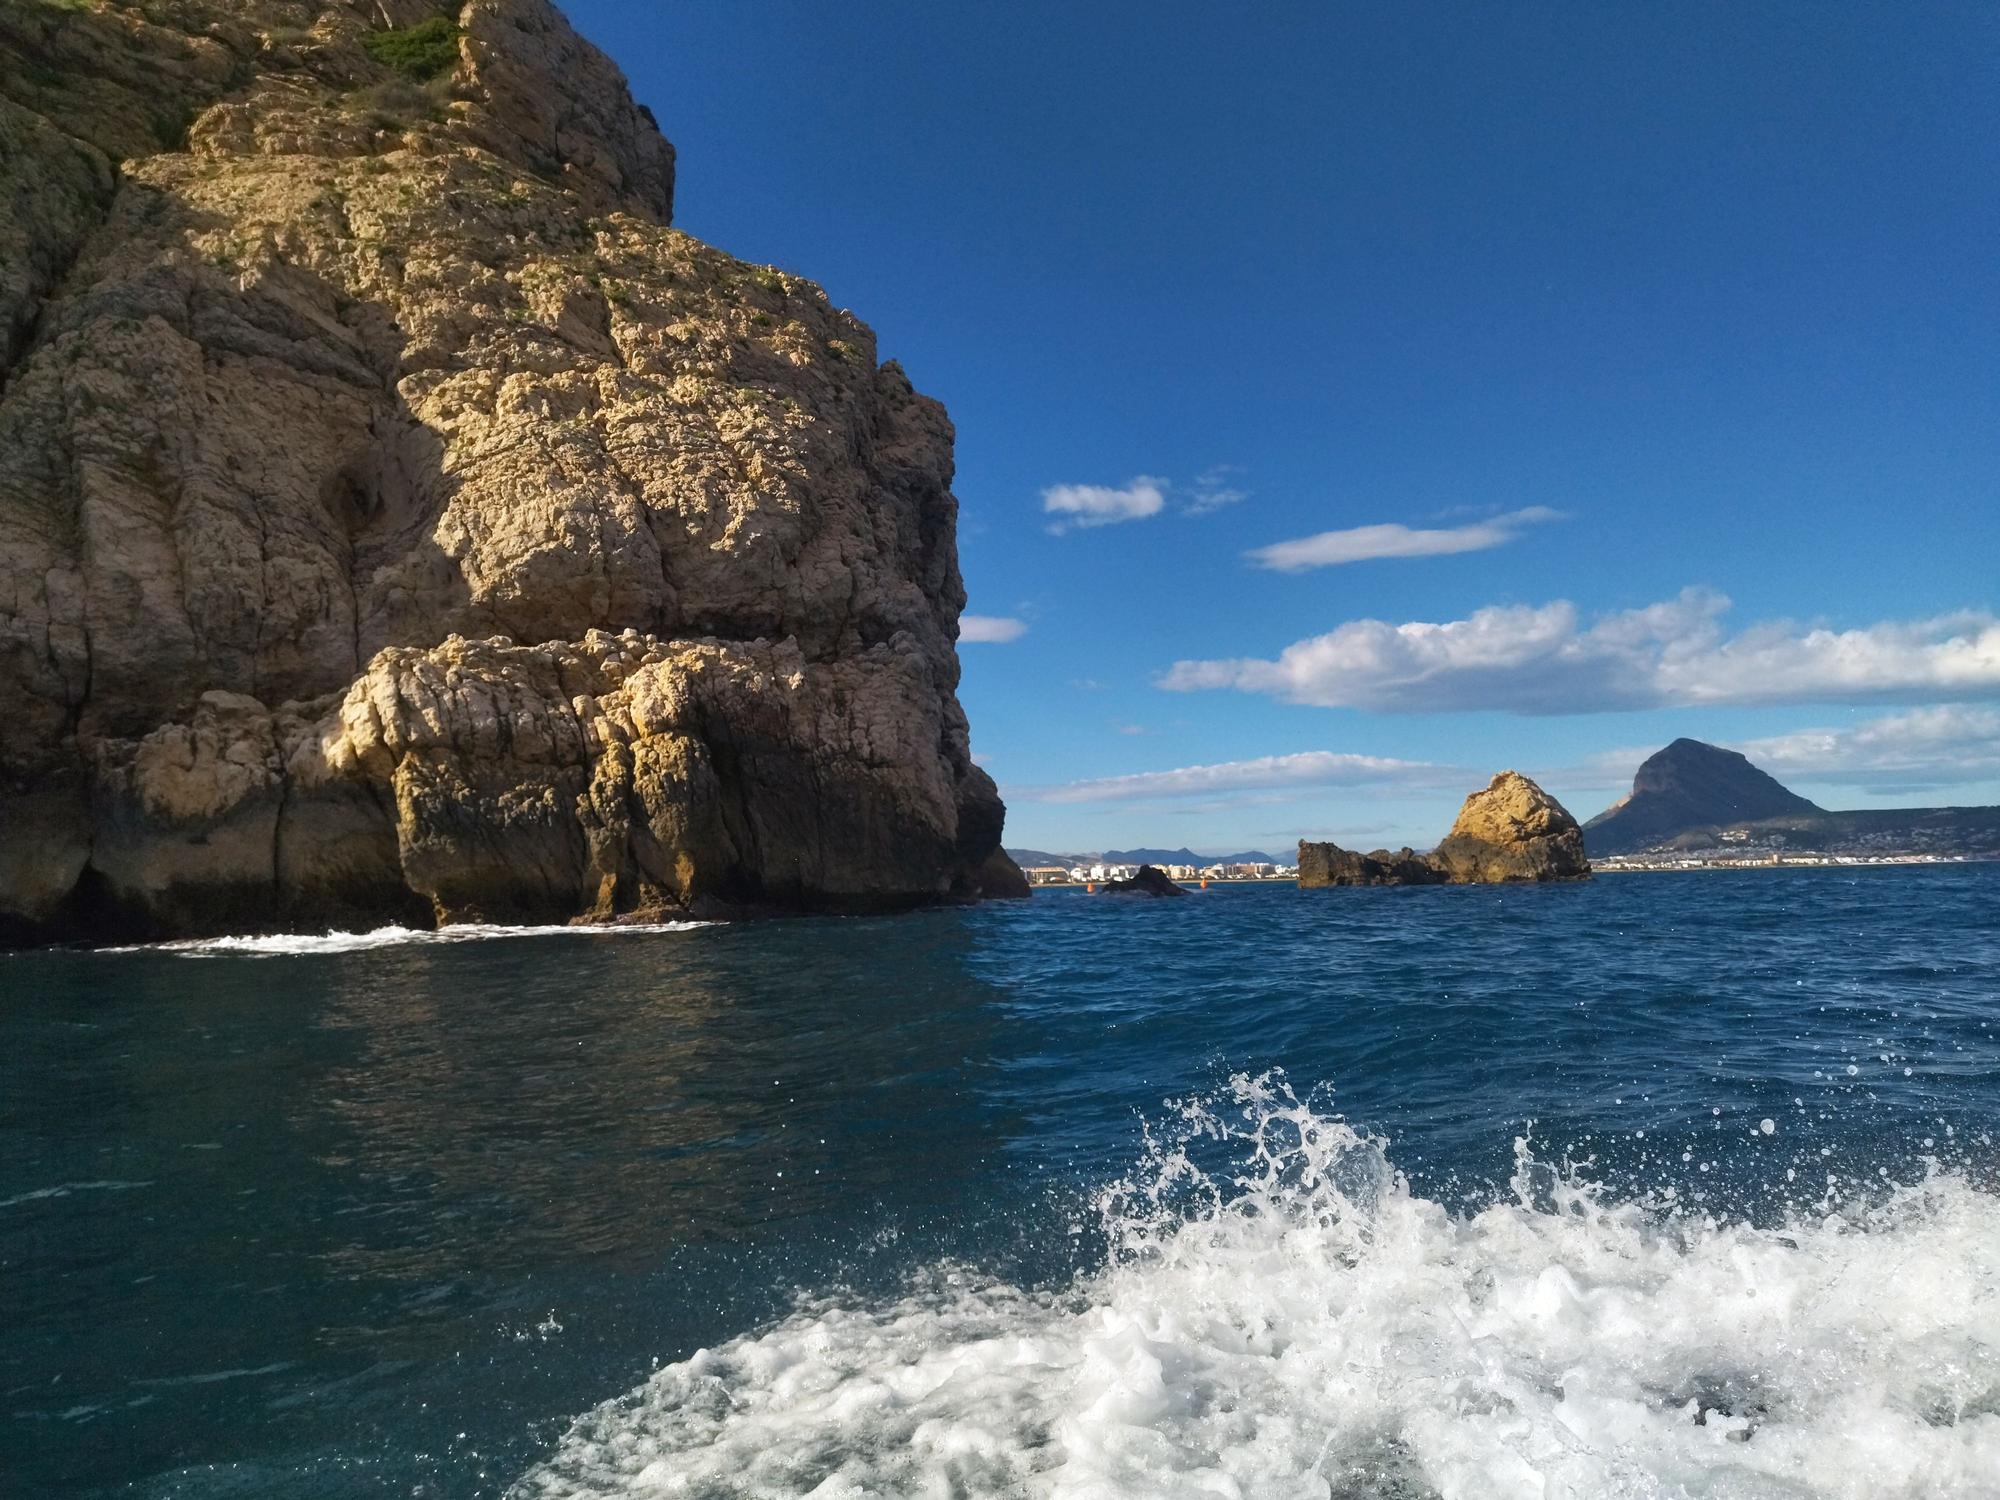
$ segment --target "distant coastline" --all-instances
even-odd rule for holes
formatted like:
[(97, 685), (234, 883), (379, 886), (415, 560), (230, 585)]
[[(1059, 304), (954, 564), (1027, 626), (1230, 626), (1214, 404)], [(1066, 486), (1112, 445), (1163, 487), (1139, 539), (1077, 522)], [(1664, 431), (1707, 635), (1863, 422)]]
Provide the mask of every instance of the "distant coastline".
[[(1951, 864), (2000, 860), (2000, 806), (1828, 810), (1798, 795), (1736, 752), (1682, 737), (1651, 756), (1638, 769), (1631, 792), (1581, 827), (1592, 870), (1602, 873), (1791, 868), (1839, 868)], [(1180, 879), (1179, 868), (1189, 867), (1196, 878), (1260, 881), (1292, 878), (1287, 864), (1259, 851), (1227, 856), (1202, 856), (1191, 851), (1142, 848), (1091, 855), (1063, 855), (1025, 849), (1010, 851), (1036, 885), (1086, 882), (1053, 878), (1057, 865), (1070, 871), (1124, 863), (1155, 863)], [(1276, 867), (1254, 875), (1242, 867), (1254, 862)]]
[(1593, 861), (1594, 873), (1669, 873), (1693, 871), (1761, 871), (1796, 868), (1868, 868), (1978, 864), (2000, 861), (2000, 854), (1942, 854), (1918, 852), (1876, 855), (1849, 855), (1801, 852), (1758, 858), (1734, 857), (1709, 858), (1683, 854), (1659, 854), (1639, 856), (1608, 856)]

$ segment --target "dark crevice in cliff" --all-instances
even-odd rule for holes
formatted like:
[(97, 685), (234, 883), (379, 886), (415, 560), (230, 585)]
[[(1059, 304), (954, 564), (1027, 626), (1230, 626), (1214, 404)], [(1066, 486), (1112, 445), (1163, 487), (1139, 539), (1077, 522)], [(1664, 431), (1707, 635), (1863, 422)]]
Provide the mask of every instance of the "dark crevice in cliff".
[(289, 897), (284, 876), (283, 854), (284, 825), (291, 792), (291, 778), (284, 762), (283, 749), (281, 744), (278, 751), (279, 763), (277, 778), (277, 804), (274, 812), (271, 845), (271, 887), (281, 906), (287, 903)]
[[(82, 681), (73, 683), (52, 641), (46, 642), (50, 667), (65, 691), (62, 736), (72, 746), (92, 693), (95, 662), (88, 595), (83, 591), (81, 499), (77, 460), (71, 431), (65, 426), (58, 430), (56, 445), (59, 450), (51, 466), (52, 477), (59, 485), (65, 502), (62, 515), (77, 564), (78, 595), (76, 625), (82, 646)], [(50, 599), (48, 623), (51, 633), (56, 624), (54, 599)]]
[[(124, 179), (116, 167), (104, 164), (107, 181), (87, 221), (77, 226), (66, 243), (55, 248), (55, 262), (30, 284), (23, 304), (5, 326), (0, 328), (0, 400), (4, 400), (17, 368), (42, 343), (52, 311), (61, 303), (61, 290), (89, 248), (90, 240), (110, 216)], [(89, 150), (85, 143), (76, 142), (79, 149)]]

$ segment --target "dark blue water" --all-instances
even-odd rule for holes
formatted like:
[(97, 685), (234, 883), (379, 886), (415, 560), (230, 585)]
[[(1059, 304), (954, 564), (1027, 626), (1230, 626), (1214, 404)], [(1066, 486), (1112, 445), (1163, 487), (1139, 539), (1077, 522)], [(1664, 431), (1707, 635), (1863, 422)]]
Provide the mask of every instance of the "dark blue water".
[(282, 954), (41, 952), (0, 959), (0, 1496), (467, 1496), (500, 1494), (553, 1452), (573, 1418), (697, 1350), (770, 1325), (804, 1292), (867, 1307), (943, 1263), (1030, 1289), (1061, 1289), (1105, 1262), (1096, 1191), (1140, 1161), (1167, 1102), (1274, 1068), (1319, 1111), (1376, 1132), (1416, 1193), (1461, 1216), (1506, 1194), (1517, 1138), (1610, 1194), (1758, 1224), (1872, 1200), (1940, 1169), (1989, 1189), (2000, 1101), (2000, 866), (1611, 877), (1571, 887), (1300, 892), (1288, 887), (1221, 887), (1180, 903), (1045, 893), (1028, 902), (869, 920), (814, 919), (634, 935), (558, 935)]

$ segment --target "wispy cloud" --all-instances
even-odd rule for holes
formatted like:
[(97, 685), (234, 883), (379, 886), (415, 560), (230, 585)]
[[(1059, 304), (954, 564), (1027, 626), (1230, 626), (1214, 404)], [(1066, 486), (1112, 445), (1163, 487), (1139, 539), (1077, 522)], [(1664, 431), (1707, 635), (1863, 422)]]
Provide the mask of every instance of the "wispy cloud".
[(1029, 626), (1020, 618), (965, 614), (960, 617), (960, 643), (978, 643), (1005, 644), (1016, 640), (1026, 633)]
[(2000, 779), (2000, 710), (1963, 704), (1930, 706), (1838, 728), (1807, 729), (1736, 744), (1756, 764), (1779, 777), (1864, 786), (1879, 791), (1912, 791)]
[(1398, 784), (1425, 787), (1457, 784), (1464, 772), (1430, 763), (1348, 753), (1310, 751), (1238, 761), (1075, 781), (1052, 786), (1011, 788), (1010, 795), (1037, 802), (1072, 803), (1234, 796), (1316, 787)]
[(1418, 529), (1395, 523), (1334, 530), (1253, 549), (1244, 555), (1256, 566), (1282, 572), (1298, 572), (1377, 559), (1426, 557), (1488, 550), (1513, 541), (1527, 526), (1561, 519), (1561, 512), (1539, 505), (1451, 528)]
[(1202, 516), (1244, 501), (1251, 492), (1239, 483), (1243, 468), (1235, 464), (1214, 465), (1187, 484), (1152, 475), (1138, 475), (1123, 486), (1060, 484), (1042, 490), (1043, 513), (1055, 517), (1046, 528), (1052, 535), (1155, 517), (1172, 507), (1183, 516)]
[(1988, 611), (1968, 611), (1914, 621), (1891, 621), (1843, 631), (1773, 620), (1727, 636), (1720, 622), (1731, 602), (1716, 591), (1693, 588), (1668, 601), (1600, 617), (1586, 626), (1571, 602), (1484, 608), (1461, 620), (1395, 624), (1367, 618), (1287, 646), (1275, 659), (1184, 660), (1158, 680), (1168, 690), (1236, 689), (1302, 704), (1414, 713), (1490, 710), (1527, 714), (1569, 714), (1669, 706), (1847, 703), (1916, 698), (1974, 698), (2000, 695), (2000, 622)]
[[(1889, 796), (2000, 780), (2000, 710), (1969, 704), (1942, 704), (1888, 714), (1837, 727), (1814, 727), (1751, 739), (1718, 738), (1717, 743), (1745, 754), (1755, 765), (1784, 781), (1853, 786)], [(1628, 791), (1637, 768), (1659, 745), (1626, 745), (1592, 753), (1573, 765), (1546, 768), (1533, 774), (1575, 789)]]
[(1241, 465), (1219, 464), (1205, 470), (1188, 488), (1188, 497), (1182, 507), (1182, 515), (1200, 516), (1237, 504), (1249, 497), (1250, 491), (1240, 486), (1240, 477), (1244, 471)]
[(1165, 507), (1166, 480), (1141, 474), (1122, 487), (1062, 483), (1042, 490), (1043, 512), (1058, 518), (1046, 528), (1052, 535), (1060, 535), (1070, 530), (1099, 527), (1157, 516)]

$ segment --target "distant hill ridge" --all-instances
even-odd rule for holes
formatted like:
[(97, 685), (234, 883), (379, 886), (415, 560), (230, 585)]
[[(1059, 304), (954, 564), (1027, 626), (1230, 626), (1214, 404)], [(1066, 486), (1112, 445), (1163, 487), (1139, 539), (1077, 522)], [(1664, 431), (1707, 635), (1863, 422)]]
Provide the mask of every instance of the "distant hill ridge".
[(1256, 850), (1218, 855), (1196, 853), (1184, 847), (1179, 849), (1144, 848), (1128, 850), (1109, 850), (1098, 853), (1056, 853), (1038, 850), (1009, 848), (1006, 852), (1023, 868), (1036, 865), (1056, 865), (1073, 866), (1080, 863), (1153, 864), (1176, 864), (1197, 865), (1251, 863), (1285, 863), (1272, 854)]
[(1931, 808), (1830, 811), (1793, 792), (1738, 752), (1682, 737), (1645, 760), (1635, 775), (1632, 792), (1582, 826), (1591, 858), (1661, 849), (1700, 849), (1724, 842), (1818, 850), (1830, 853), (1924, 853), (1982, 855), (2000, 854), (2000, 807)]

